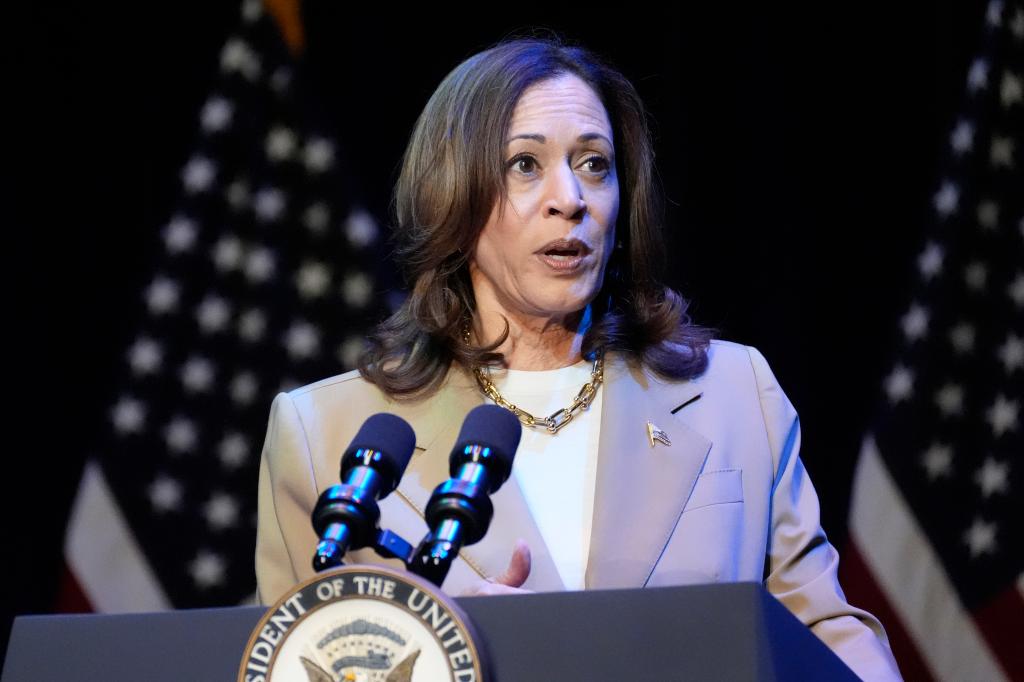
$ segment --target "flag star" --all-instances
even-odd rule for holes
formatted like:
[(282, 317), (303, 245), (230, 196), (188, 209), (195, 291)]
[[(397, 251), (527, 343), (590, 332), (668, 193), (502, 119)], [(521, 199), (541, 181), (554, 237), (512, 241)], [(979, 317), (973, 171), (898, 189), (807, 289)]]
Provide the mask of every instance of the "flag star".
[(239, 511), (237, 502), (229, 495), (222, 493), (215, 493), (206, 504), (203, 511), (208, 524), (215, 530), (221, 530), (236, 525)]
[(357, 272), (353, 272), (346, 277), (342, 285), (342, 295), (347, 304), (355, 308), (362, 308), (370, 301), (373, 291), (372, 281), (365, 273)]
[(144, 293), (148, 308), (152, 314), (157, 315), (173, 311), (177, 307), (180, 294), (179, 286), (173, 281), (162, 276), (155, 278)]
[(964, 322), (960, 322), (950, 331), (950, 340), (955, 350), (960, 354), (971, 352), (974, 348), (975, 334), (974, 326)]
[(237, 179), (230, 183), (226, 190), (225, 196), (229, 204), (233, 210), (239, 211), (247, 206), (250, 198), (250, 189), (248, 184), (245, 180)]
[(212, 258), (217, 269), (223, 272), (227, 272), (238, 269), (243, 259), (244, 253), (244, 248), (241, 240), (231, 234), (220, 238), (213, 248)]
[(216, 175), (217, 170), (215, 165), (210, 159), (200, 156), (196, 156), (188, 161), (182, 171), (181, 178), (185, 188), (189, 194), (193, 194), (205, 191), (210, 188)]
[(242, 8), (242, 12), (243, 20), (247, 23), (252, 23), (259, 19), (263, 14), (263, 0), (244, 0)]
[(272, 222), (278, 220), (284, 212), (286, 202), (284, 193), (280, 190), (275, 188), (265, 188), (258, 191), (254, 199), (254, 212), (259, 220), (266, 222)]
[(986, 553), (992, 553), (996, 548), (996, 526), (994, 523), (986, 522), (979, 517), (975, 519), (971, 526), (964, 535), (964, 542), (968, 545), (972, 559)]
[(131, 346), (128, 353), (128, 360), (134, 374), (140, 376), (155, 373), (161, 368), (163, 357), (163, 351), (159, 344), (149, 337), (140, 337)]
[(214, 369), (212, 364), (209, 360), (199, 357), (193, 357), (188, 359), (182, 368), (180, 376), (182, 382), (186, 390), (190, 393), (201, 393), (209, 391), (212, 385), (214, 377)]
[(297, 321), (285, 332), (284, 344), (290, 356), (296, 359), (305, 359), (314, 355), (318, 350), (320, 341), (318, 332), (313, 326), (305, 322)]
[(1014, 104), (1021, 102), (1023, 96), (1021, 78), (1010, 71), (1006, 71), (1003, 75), (1000, 86), (1000, 101), (1002, 106), (1008, 108)]
[(1002, 22), (1003, 3), (1002, 0), (990, 0), (987, 7), (986, 16), (986, 22), (993, 27), (997, 27), (1001, 26)]
[(909, 342), (916, 341), (925, 336), (927, 333), (929, 317), (927, 309), (915, 303), (906, 314), (901, 318), (901, 325), (905, 336)]
[(230, 394), (233, 401), (238, 404), (250, 404), (256, 396), (258, 389), (258, 383), (254, 374), (248, 372), (244, 372), (237, 375), (232, 381), (230, 388)]
[(974, 91), (986, 88), (988, 84), (988, 64), (983, 59), (979, 58), (974, 61), (971, 66), (968, 75), (968, 80), (969, 90)]
[(1009, 295), (1017, 307), (1024, 307), (1024, 272), (1019, 272), (1014, 280), (1007, 289)]
[(236, 469), (244, 464), (249, 459), (249, 444), (246, 438), (242, 434), (236, 433), (230, 433), (224, 437), (218, 447), (218, 456), (222, 465), (229, 469)]
[(307, 262), (301, 266), (296, 276), (296, 285), (303, 298), (311, 299), (323, 296), (330, 286), (331, 278), (331, 270), (322, 263), (314, 262)]
[(220, 68), (224, 73), (240, 72), (247, 80), (254, 81), (261, 75), (261, 65), (260, 60), (246, 42), (237, 37), (233, 37), (227, 41), (220, 55)]
[(307, 142), (304, 148), (303, 157), (303, 161), (306, 168), (310, 173), (320, 173), (329, 170), (334, 163), (335, 152), (333, 144), (327, 139), (318, 137), (314, 137)]
[(910, 369), (902, 365), (897, 365), (885, 380), (884, 385), (890, 403), (896, 404), (910, 397), (913, 392), (913, 374)]
[(111, 415), (114, 428), (120, 435), (139, 433), (143, 430), (145, 419), (145, 407), (140, 401), (129, 397), (122, 397), (113, 408)]
[(979, 261), (972, 261), (966, 268), (964, 273), (965, 281), (969, 288), (975, 291), (980, 291), (985, 289), (988, 271), (984, 263)]
[(1024, 367), (1024, 340), (1012, 333), (1011, 333), (998, 351), (998, 355), (1007, 373), (1012, 373), (1016, 370)]
[(949, 216), (957, 210), (959, 199), (959, 190), (956, 184), (950, 181), (945, 181), (934, 197), (934, 206), (940, 216), (944, 218)]
[(316, 202), (308, 207), (303, 213), (302, 222), (309, 230), (315, 234), (323, 234), (327, 229), (330, 219), (330, 210), (326, 203), (322, 202)]
[(1013, 431), (1017, 429), (1017, 425), (1019, 407), (1017, 401), (1013, 400), (1008, 400), (1004, 395), (998, 395), (995, 402), (986, 412), (986, 419), (991, 426), (993, 431), (994, 437), (998, 438), (1007, 431)]
[(983, 497), (987, 499), (994, 493), (1006, 493), (1008, 489), (1009, 463), (996, 461), (993, 457), (987, 457), (982, 466), (975, 473), (974, 480), (980, 488)]
[(940, 477), (948, 477), (952, 472), (953, 451), (951, 447), (938, 443), (934, 443), (923, 453), (922, 460), (922, 464), (926, 469), (929, 480), (932, 481)]
[(188, 419), (179, 416), (174, 418), (165, 428), (164, 435), (167, 446), (171, 452), (177, 454), (189, 452), (194, 449), (197, 441), (197, 433), (194, 424)]
[(201, 589), (207, 589), (223, 583), (226, 568), (225, 563), (221, 556), (202, 549), (188, 565), (188, 571), (196, 585)]
[(165, 245), (169, 253), (174, 254), (185, 252), (191, 249), (195, 242), (198, 230), (195, 222), (183, 216), (175, 216), (164, 229), (162, 234)]
[(291, 159), (296, 150), (298, 143), (297, 137), (292, 130), (284, 126), (276, 126), (270, 130), (267, 136), (265, 144), (265, 151), (269, 160), (273, 162), (279, 162)]
[(251, 251), (246, 258), (245, 269), (245, 273), (250, 281), (258, 283), (268, 281), (273, 275), (276, 268), (274, 258), (272, 253), (269, 249), (263, 248), (258, 248)]
[(990, 162), (993, 167), (1002, 166), (1008, 168), (1014, 168), (1013, 156), (1015, 144), (1013, 140), (1009, 137), (993, 135), (990, 148)]
[(183, 493), (181, 484), (176, 480), (165, 475), (160, 475), (150, 485), (147, 492), (153, 509), (159, 513), (163, 513), (180, 509)]
[(941, 272), (944, 258), (944, 252), (941, 246), (934, 242), (929, 242), (926, 246), (924, 251), (918, 256), (918, 267), (921, 274), (928, 281)]
[(379, 229), (376, 222), (368, 211), (361, 209), (356, 209), (350, 213), (346, 221), (345, 228), (346, 235), (351, 245), (357, 248), (362, 248), (376, 241), (379, 233)]
[(958, 156), (970, 151), (973, 149), (974, 131), (974, 127), (972, 123), (961, 119), (958, 123), (951, 136), (951, 144), (954, 151)]
[(963, 413), (963, 391), (962, 387), (956, 384), (945, 384), (935, 396), (935, 401), (944, 416), (958, 415)]
[(1018, 7), (1010, 24), (1011, 32), (1015, 39), (1018, 41), (1024, 40), (1024, 9)]
[(999, 205), (995, 202), (991, 200), (984, 200), (978, 204), (977, 213), (978, 223), (987, 230), (993, 230), (998, 227), (999, 213)]
[(224, 130), (230, 126), (234, 112), (234, 107), (230, 100), (218, 95), (210, 97), (203, 106), (200, 117), (201, 125), (202, 129), (208, 133), (214, 133)]
[(341, 345), (338, 350), (338, 358), (344, 368), (349, 369), (356, 367), (365, 345), (365, 341), (362, 337), (353, 336), (346, 339)]
[(238, 333), (243, 340), (250, 342), (255, 342), (262, 339), (266, 330), (267, 322), (265, 314), (261, 311), (257, 309), (251, 309), (242, 314), (239, 320)]
[(225, 329), (229, 321), (231, 313), (229, 305), (225, 299), (212, 295), (206, 297), (200, 304), (196, 312), (196, 316), (201, 330), (206, 333), (214, 333), (222, 331)]

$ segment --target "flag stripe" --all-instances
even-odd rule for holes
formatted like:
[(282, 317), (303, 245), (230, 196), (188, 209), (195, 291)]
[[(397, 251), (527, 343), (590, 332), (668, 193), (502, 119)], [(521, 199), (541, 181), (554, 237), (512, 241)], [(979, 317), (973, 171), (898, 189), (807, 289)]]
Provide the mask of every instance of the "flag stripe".
[(1007, 679), (971, 618), (962, 608), (956, 592), (885, 466), (873, 438), (869, 435), (865, 439), (855, 473), (850, 521), (850, 535), (861, 550), (864, 562), (925, 657), (937, 679), (954, 681), (971, 680), (999, 681)]
[(1021, 638), (1024, 631), (1024, 599), (1017, 585), (1011, 585), (994, 600), (977, 611), (975, 617), (979, 628), (989, 642), (1010, 679), (1024, 680), (1024, 649), (1021, 645)]
[(134, 538), (106, 482), (104, 475), (95, 461), (90, 461), (85, 468), (71, 516), (67, 537), (66, 554), (71, 570), (83, 593), (95, 609), (102, 612), (139, 612), (165, 610), (171, 606)]
[(62, 566), (59, 590), (55, 607), (56, 611), (62, 613), (92, 613), (95, 609), (84, 593), (70, 566), (65, 561)]
[(878, 585), (864, 561), (861, 550), (856, 543), (851, 541), (844, 548), (840, 565), (840, 582), (851, 603), (872, 613), (883, 623), (891, 648), (900, 668), (901, 675), (906, 679), (918, 682), (932, 682), (935, 678), (892, 604)]

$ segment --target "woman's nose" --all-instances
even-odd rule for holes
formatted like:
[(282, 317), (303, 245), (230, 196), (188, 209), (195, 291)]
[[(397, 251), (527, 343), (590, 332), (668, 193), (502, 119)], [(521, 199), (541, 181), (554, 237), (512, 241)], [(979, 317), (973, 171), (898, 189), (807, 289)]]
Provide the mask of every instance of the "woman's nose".
[(549, 215), (561, 215), (569, 219), (576, 219), (581, 218), (586, 209), (586, 203), (582, 196), (580, 182), (567, 161), (566, 163), (557, 166), (556, 171), (548, 175), (548, 196), (546, 200), (545, 209)]

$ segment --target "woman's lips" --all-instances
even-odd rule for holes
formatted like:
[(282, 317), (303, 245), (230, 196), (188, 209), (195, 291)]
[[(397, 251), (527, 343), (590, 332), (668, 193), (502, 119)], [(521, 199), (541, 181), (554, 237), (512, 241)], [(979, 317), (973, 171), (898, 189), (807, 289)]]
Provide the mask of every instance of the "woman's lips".
[(585, 258), (582, 252), (578, 251), (571, 255), (563, 253), (543, 253), (537, 254), (541, 261), (554, 270), (563, 273), (570, 273), (580, 268)]

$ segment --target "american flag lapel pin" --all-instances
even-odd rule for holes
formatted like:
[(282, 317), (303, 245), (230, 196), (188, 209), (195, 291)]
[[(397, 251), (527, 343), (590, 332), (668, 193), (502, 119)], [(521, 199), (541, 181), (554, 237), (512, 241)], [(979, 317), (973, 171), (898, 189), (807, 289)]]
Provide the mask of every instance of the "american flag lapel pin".
[(654, 447), (656, 441), (670, 447), (671, 442), (666, 432), (659, 428), (650, 421), (648, 420), (646, 424), (649, 441), (652, 448)]

